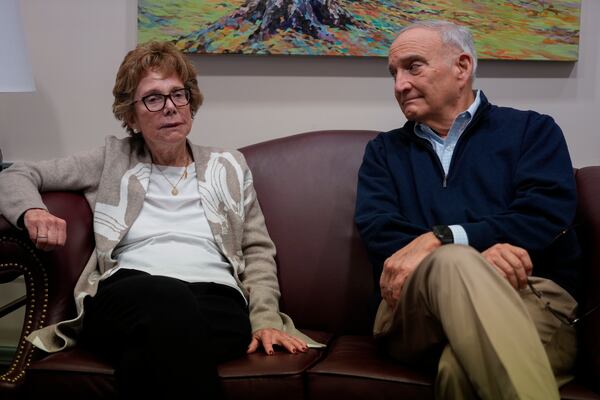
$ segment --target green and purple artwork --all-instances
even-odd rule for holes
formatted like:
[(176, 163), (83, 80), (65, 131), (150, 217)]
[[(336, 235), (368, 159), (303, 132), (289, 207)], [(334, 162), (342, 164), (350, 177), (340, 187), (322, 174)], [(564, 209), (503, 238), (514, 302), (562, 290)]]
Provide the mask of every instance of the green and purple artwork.
[(151, 40), (166, 40), (174, 42), (179, 48), (189, 53), (216, 54), (306, 55), (386, 57), (390, 45), (401, 28), (414, 21), (440, 19), (452, 21), (470, 28), (474, 36), (479, 58), (485, 59), (577, 61), (578, 52), (581, 0), (409, 0), (405, 1), (365, 0), (247, 0), (230, 1), (214, 0), (138, 0), (138, 42)]

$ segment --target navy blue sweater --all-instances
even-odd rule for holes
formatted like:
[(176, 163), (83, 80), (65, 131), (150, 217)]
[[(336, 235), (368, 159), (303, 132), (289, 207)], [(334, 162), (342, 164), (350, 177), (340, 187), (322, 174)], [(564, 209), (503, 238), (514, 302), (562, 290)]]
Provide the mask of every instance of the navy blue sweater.
[(527, 249), (534, 263), (533, 275), (548, 277), (575, 295), (577, 274), (576, 261), (580, 254), (580, 249), (572, 226), (576, 209), (576, 190), (572, 166), (565, 140), (561, 130), (551, 117), (531, 111), (523, 111), (491, 105), (482, 93), (482, 102), (471, 122), (460, 138), (454, 151), (447, 177), (430, 143), (414, 135), (414, 122), (408, 121), (403, 128), (380, 134), (367, 145), (359, 173), (355, 220), (374, 269), (375, 282), (378, 282), (385, 259), (433, 226), (459, 224), (465, 229), (471, 246), (482, 252), (496, 243), (507, 243)]

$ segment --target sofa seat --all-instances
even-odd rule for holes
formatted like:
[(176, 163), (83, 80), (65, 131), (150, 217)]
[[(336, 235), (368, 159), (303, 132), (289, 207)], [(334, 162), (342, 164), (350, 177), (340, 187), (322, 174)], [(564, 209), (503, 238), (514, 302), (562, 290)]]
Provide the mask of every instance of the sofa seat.
[(433, 398), (433, 374), (405, 367), (383, 356), (377, 349), (372, 336), (361, 336), (349, 335), (337, 338), (331, 346), (327, 356), (319, 363), (307, 371), (311, 399), (367, 399), (376, 398), (381, 399), (394, 398), (397, 393), (402, 393), (402, 399), (413, 399), (417, 400)]
[[(261, 352), (254, 353), (219, 365), (218, 370), (226, 396), (230, 399), (247, 399), (251, 393), (260, 394), (260, 398), (266, 400), (281, 400), (282, 393), (285, 393), (285, 399), (302, 400), (307, 398), (305, 391), (305, 371), (320, 360), (325, 353), (320, 349), (310, 349), (305, 353), (292, 354), (278, 350), (271, 356), (266, 356)], [(318, 342), (326, 344), (331, 341), (332, 335), (327, 333), (308, 330), (301, 330)]]
[[(31, 363), (28, 369), (25, 398), (41, 398), (50, 394), (63, 396), (68, 392), (71, 399), (107, 399), (118, 398), (115, 389), (114, 370), (112, 366), (80, 347), (76, 347), (61, 352), (50, 354)], [(309, 349), (307, 353), (290, 354), (279, 350), (272, 356), (266, 356), (260, 352), (242, 357), (219, 365), (218, 372), (228, 398), (244, 398), (246, 393), (261, 393), (262, 399), (279, 399), (282, 392), (289, 393), (288, 399), (304, 399), (304, 372), (322, 358), (324, 352), (319, 349)], [(333, 335), (323, 332), (304, 330), (309, 336), (322, 343), (329, 343)]]
[(32, 399), (58, 396), (63, 397), (68, 392), (68, 398), (98, 400), (108, 398), (116, 398), (114, 370), (111, 365), (86, 351), (80, 347), (74, 348), (51, 354), (33, 362), (28, 369), (27, 376), (28, 383), (24, 388), (24, 399)]

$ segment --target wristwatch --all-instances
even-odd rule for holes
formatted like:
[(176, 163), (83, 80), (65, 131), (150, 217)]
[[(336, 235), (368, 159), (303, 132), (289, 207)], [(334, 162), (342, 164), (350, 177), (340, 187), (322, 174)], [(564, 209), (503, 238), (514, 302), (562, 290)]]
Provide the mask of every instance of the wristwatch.
[(437, 225), (432, 227), (432, 231), (436, 238), (440, 240), (442, 244), (443, 245), (450, 244), (454, 243), (454, 239), (452, 231), (447, 225)]

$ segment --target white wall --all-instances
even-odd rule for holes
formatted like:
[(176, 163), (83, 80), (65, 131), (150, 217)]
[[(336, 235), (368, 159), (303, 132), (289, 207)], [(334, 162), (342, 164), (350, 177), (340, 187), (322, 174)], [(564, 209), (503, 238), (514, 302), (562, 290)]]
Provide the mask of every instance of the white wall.
[[(136, 45), (136, 24), (137, 2), (133, 0), (21, 0), (21, 7), (37, 88), (34, 94), (0, 94), (0, 144), (5, 160), (29, 159), (34, 160), (62, 156), (101, 145), (106, 134), (124, 135), (111, 112), (111, 92), (116, 71), (125, 53)], [(404, 120), (392, 96), (392, 82), (387, 73), (386, 59), (300, 57), (258, 57), (231, 55), (227, 56), (192, 56), (200, 72), (200, 84), (207, 101), (198, 114), (191, 137), (194, 142), (227, 147), (239, 147), (260, 141), (310, 130), (344, 128), (386, 130), (399, 126)], [(497, 104), (534, 109), (553, 116), (564, 129), (575, 166), (600, 164), (600, 138), (595, 122), (600, 109), (600, 77), (598, 71), (600, 60), (600, 27), (597, 20), (600, 15), (600, 0), (582, 0), (580, 55), (578, 63), (482, 61), (477, 85)]]

